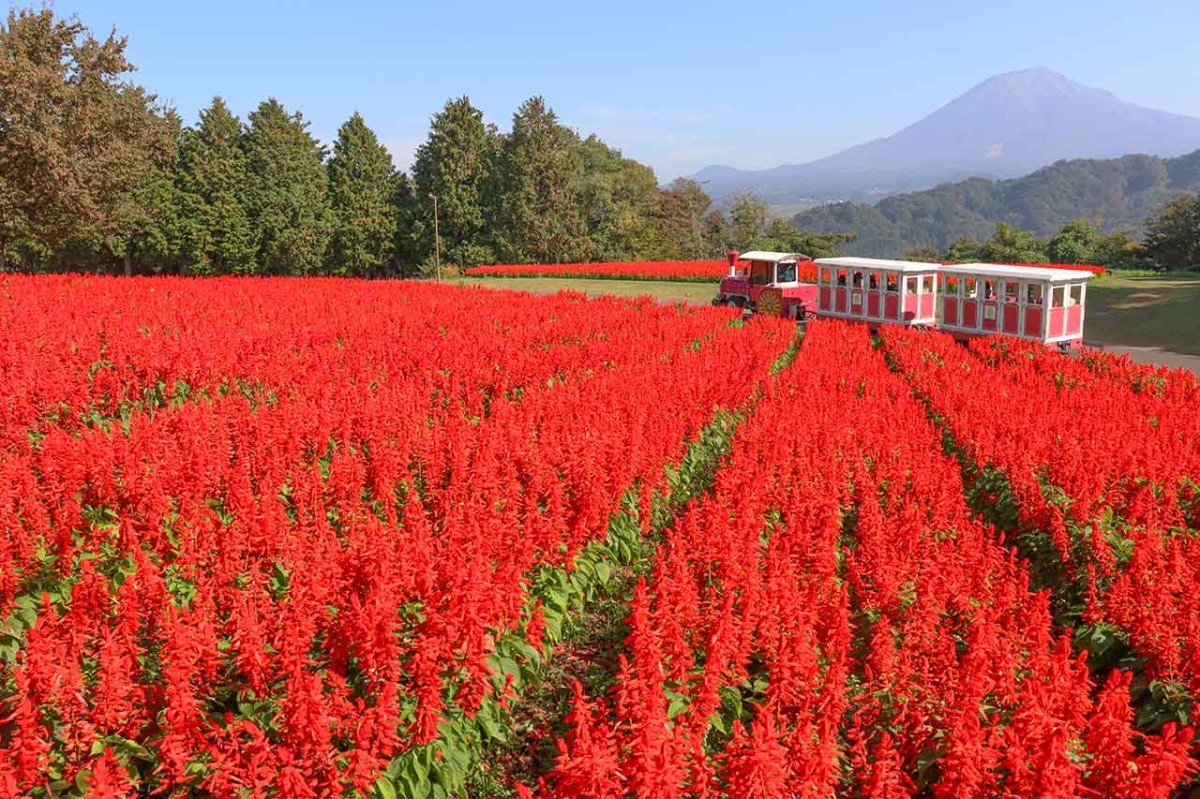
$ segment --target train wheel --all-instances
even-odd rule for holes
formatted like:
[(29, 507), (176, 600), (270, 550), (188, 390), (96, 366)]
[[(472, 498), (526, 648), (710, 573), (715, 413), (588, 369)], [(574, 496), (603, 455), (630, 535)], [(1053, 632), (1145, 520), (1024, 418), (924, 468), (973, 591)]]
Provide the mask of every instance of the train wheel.
[(777, 289), (765, 289), (758, 295), (757, 306), (758, 312), (767, 315), (773, 315), (778, 316), (783, 314), (782, 292)]

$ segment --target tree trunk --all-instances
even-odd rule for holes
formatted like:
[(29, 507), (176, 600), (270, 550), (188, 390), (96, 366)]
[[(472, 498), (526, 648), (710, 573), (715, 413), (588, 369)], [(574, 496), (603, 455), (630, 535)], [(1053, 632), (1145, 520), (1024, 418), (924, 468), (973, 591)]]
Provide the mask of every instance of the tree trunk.
[(127, 278), (133, 275), (133, 267), (131, 255), (131, 247), (128, 243), (123, 254), (123, 260), (124, 274)]

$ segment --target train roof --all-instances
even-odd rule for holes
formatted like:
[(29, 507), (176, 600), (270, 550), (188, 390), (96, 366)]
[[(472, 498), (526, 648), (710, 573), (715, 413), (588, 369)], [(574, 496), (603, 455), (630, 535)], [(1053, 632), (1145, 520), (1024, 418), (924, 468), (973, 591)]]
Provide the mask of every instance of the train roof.
[(948, 274), (967, 275), (976, 275), (1003, 278), (1028, 279), (1032, 278), (1054, 282), (1070, 280), (1085, 280), (1094, 276), (1092, 273), (1079, 270), (1059, 269), (1048, 267), (980, 263), (968, 263), (966, 264), (947, 264), (941, 267), (941, 271)]
[(832, 257), (816, 259), (816, 263), (823, 265), (845, 268), (870, 270), (875, 269), (903, 272), (923, 272), (936, 271), (942, 268), (940, 264), (931, 263), (867, 258), (857, 257)]
[(769, 251), (750, 251), (738, 254), (738, 260), (767, 262), (776, 263), (787, 261), (804, 261), (808, 260), (808, 256), (800, 253), (789, 253)]

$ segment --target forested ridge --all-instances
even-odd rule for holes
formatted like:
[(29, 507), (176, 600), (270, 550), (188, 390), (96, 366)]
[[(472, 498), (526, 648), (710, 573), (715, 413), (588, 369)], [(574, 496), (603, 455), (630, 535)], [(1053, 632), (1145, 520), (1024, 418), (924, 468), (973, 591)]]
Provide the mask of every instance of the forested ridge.
[(1200, 150), (1171, 160), (1147, 155), (1129, 155), (1118, 159), (1062, 161), (1021, 178), (999, 181), (977, 178), (941, 185), (927, 190), (891, 196), (874, 205), (854, 203), (833, 203), (812, 208), (794, 216), (795, 225), (817, 231), (854, 230), (859, 236), (848, 248), (854, 254), (882, 256), (918, 247), (945, 250), (960, 238), (986, 239), (1000, 222), (1045, 238), (1053, 237), (1066, 223), (1085, 220), (1102, 233), (1124, 232), (1137, 238), (1168, 202), (1200, 191)]

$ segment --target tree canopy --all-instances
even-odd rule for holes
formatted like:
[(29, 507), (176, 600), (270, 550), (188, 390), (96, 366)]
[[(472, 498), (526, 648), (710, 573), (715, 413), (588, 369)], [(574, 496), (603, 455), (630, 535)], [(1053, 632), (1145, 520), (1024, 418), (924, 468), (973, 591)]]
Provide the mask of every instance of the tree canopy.
[[(487, 263), (721, 258), (729, 250), (769, 249), (823, 256), (851, 253), (933, 260), (1049, 261), (1180, 268), (1200, 264), (1200, 199), (1200, 152), (1168, 160), (1144, 156), (1059, 163), (1013, 182), (976, 179), (883, 199), (876, 206), (834, 202), (782, 220), (760, 199), (746, 194), (719, 208), (695, 181), (682, 178), (662, 187), (652, 169), (600, 139), (565, 126), (544, 98), (535, 95), (520, 105), (504, 132), (465, 96), (451, 98), (433, 117), (408, 173), (396, 171), (391, 154), (360, 114), (351, 114), (326, 149), (301, 114), (268, 97), (241, 120), (219, 96), (188, 126), (131, 77), (125, 39), (115, 32), (99, 39), (77, 20), (44, 9), (10, 10), (0, 31), (0, 269), (138, 271), (143, 273), (410, 276), (430, 274), (435, 258), (452, 268)], [(1148, 217), (1144, 242), (1126, 223)]]
[(1147, 224), (1146, 251), (1158, 263), (1179, 268), (1200, 266), (1200, 195), (1180, 197), (1167, 203), (1155, 212)]
[(253, 271), (263, 274), (286, 274), (301, 275), (317, 273), (323, 265), (330, 234), (330, 219), (323, 148), (309, 132), (300, 112), (290, 113), (275, 98), (263, 102), (249, 116), (249, 127), (244, 139), (247, 170), (246, 203), (248, 216), (257, 237), (257, 257)]
[(186, 271), (196, 274), (252, 273), (257, 257), (257, 248), (247, 209), (246, 196), (248, 173), (243, 145), (243, 125), (218, 96), (207, 110), (201, 111), (199, 126), (183, 131), (178, 149), (178, 164), (175, 177), (184, 219), (179, 246), (179, 257)]
[(496, 167), (498, 140), (495, 128), (485, 123), (482, 111), (474, 107), (467, 96), (448, 100), (442, 111), (432, 116), (428, 138), (417, 150), (412, 169), (413, 194), (408, 213), (412, 253), (421, 261), (427, 260), (435, 250), (434, 197), (437, 202), (437, 227), (444, 261), (461, 265), (473, 265), (491, 260), (494, 256), (486, 230), (489, 215), (488, 196)]
[(394, 214), (391, 207), (395, 190), (396, 172), (391, 156), (359, 113), (355, 113), (340, 128), (328, 166), (328, 177), (332, 234), (328, 256), (330, 272), (346, 276), (367, 277), (381, 274), (391, 260), (394, 244)]
[(133, 68), (125, 56), (126, 40), (115, 33), (98, 40), (77, 19), (57, 19), (50, 8), (10, 10), (0, 33), (0, 266), (15, 245), (30, 253), (51, 253), (69, 242), (85, 240), (111, 251), (125, 252), (126, 238), (141, 226), (144, 196), (138, 196), (154, 169), (170, 152), (172, 125), (152, 94), (126, 78)]

